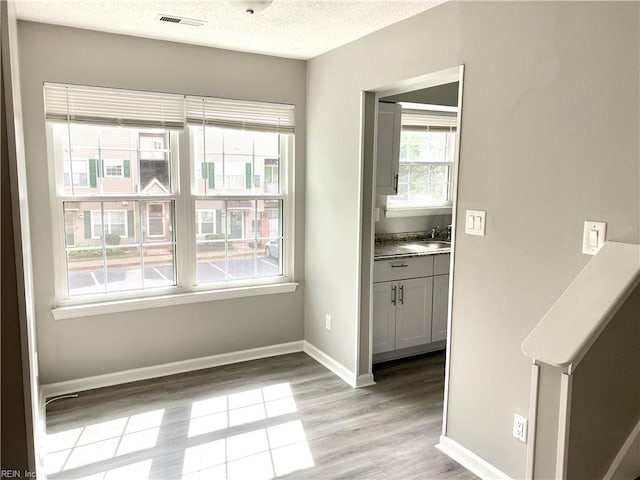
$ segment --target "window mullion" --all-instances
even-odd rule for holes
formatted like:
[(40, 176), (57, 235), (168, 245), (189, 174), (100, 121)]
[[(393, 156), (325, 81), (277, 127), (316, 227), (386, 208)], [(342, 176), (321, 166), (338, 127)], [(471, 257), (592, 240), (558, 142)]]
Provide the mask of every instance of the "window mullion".
[[(108, 292), (107, 284), (108, 284), (107, 258), (106, 243), (105, 219), (104, 202), (100, 202), (101, 221), (102, 235), (102, 242), (103, 264), (103, 277), (104, 293)], [(93, 223), (93, 218), (91, 218), (91, 222)]]
[[(229, 236), (230, 220), (228, 210), (228, 201), (224, 199), (224, 211), (225, 233), (225, 241), (224, 245), (225, 249), (225, 281), (229, 281), (229, 265), (228, 260), (229, 240)], [(223, 173), (224, 171), (224, 159), (223, 161)]]
[(175, 234), (178, 283), (186, 291), (192, 290), (196, 282), (195, 270), (196, 260), (195, 229), (195, 203), (192, 196), (192, 186), (193, 176), (190, 171), (193, 167), (195, 172), (198, 159), (192, 158), (188, 129), (177, 133), (178, 142), (172, 142), (173, 157), (177, 159), (179, 167), (180, 194), (177, 199), (176, 208), (176, 217), (175, 222), (177, 227)]
[[(144, 254), (145, 234), (145, 230), (147, 235), (148, 233), (148, 229), (145, 229), (143, 225), (143, 204), (146, 209), (148, 204), (147, 202), (138, 201), (134, 203), (134, 209), (136, 203), (138, 207), (139, 233), (139, 240), (141, 271), (141, 275), (142, 289), (145, 290), (145, 258)], [(134, 223), (134, 237), (135, 235), (135, 221)], [(125, 225), (127, 225), (127, 220), (125, 217)], [(148, 219), (148, 212), (147, 217)]]

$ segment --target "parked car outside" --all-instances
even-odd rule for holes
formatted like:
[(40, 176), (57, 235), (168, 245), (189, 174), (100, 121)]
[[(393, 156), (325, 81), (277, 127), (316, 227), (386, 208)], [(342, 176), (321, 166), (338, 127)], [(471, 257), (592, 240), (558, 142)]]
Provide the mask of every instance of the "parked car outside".
[(280, 240), (271, 240), (266, 243), (265, 248), (265, 255), (266, 257), (278, 259), (279, 257)]

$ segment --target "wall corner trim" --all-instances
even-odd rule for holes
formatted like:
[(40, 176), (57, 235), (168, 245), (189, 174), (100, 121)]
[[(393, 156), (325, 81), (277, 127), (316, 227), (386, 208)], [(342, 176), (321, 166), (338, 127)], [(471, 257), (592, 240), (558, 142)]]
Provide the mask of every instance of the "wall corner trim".
[(357, 378), (355, 374), (340, 363), (312, 344), (305, 340), (304, 343), (303, 351), (308, 355), (339, 377), (353, 388), (363, 387), (373, 384), (373, 376), (370, 374), (362, 375)]
[(510, 477), (483, 459), (450, 438), (445, 436), (441, 436), (440, 441), (436, 446), (439, 450), (470, 471), (484, 480), (512, 480)]
[(208, 356), (151, 366), (94, 376), (48, 384), (41, 385), (41, 390), (45, 398), (137, 381), (160, 377), (241, 362), (265, 358), (303, 351), (303, 341), (292, 342)]
[(375, 385), (374, 377), (372, 373), (366, 373), (368, 374), (363, 374), (358, 376), (356, 379), (356, 387), (358, 388), (370, 386)]

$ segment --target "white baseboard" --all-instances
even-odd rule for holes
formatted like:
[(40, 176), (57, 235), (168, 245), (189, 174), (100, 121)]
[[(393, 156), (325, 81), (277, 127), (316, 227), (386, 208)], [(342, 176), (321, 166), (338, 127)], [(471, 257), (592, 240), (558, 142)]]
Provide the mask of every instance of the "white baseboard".
[[(640, 420), (629, 435), (623, 445), (621, 449), (616, 456), (604, 477), (604, 480), (614, 480), (620, 478), (634, 478), (640, 474), (640, 466), (636, 464), (640, 459)], [(635, 445), (638, 450), (634, 452), (631, 448)]]
[(208, 368), (286, 354), (303, 351), (303, 341), (296, 341), (287, 343), (203, 357), (117, 372), (89, 377), (60, 382), (41, 385), (41, 390), (45, 398), (71, 393), (120, 384), (154, 378)]
[(356, 377), (356, 375), (340, 363), (307, 341), (304, 341), (303, 351), (322, 365), (335, 374), (353, 388), (368, 386), (374, 384), (373, 378), (372, 374), (367, 374)]
[(484, 480), (511, 480), (511, 478), (485, 460), (480, 457), (446, 436), (440, 436), (440, 443), (436, 445), (436, 448), (467, 469)]

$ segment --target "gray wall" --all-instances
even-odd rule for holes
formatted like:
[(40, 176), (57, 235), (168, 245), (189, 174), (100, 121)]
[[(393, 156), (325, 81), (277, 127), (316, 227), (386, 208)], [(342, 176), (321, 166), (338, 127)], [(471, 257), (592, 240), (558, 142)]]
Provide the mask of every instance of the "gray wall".
[[(304, 194), (305, 110), (305, 62), (47, 25), (19, 22), (19, 31), (25, 135), (27, 140), (28, 185), (32, 204), (44, 207), (32, 210), (30, 219), (34, 238), (45, 239), (51, 236), (51, 228), (42, 87), (44, 81), (169, 92), (296, 104), (295, 184), (296, 244), (296, 280), (304, 279)], [(292, 294), (272, 295), (66, 320), (53, 321), (50, 311), (55, 302), (52, 251), (49, 242), (39, 241), (33, 247), (40, 375), (43, 384), (239, 350), (299, 340), (303, 339), (303, 287)]]
[[(306, 251), (305, 338), (355, 373), (359, 309), (361, 176), (363, 170), (360, 159), (361, 90), (383, 88), (395, 82), (461, 64), (465, 65), (458, 209), (487, 209), (487, 234), (484, 238), (461, 235), (457, 237), (453, 303), (453, 322), (447, 435), (514, 478), (524, 477), (526, 446), (511, 437), (513, 413), (529, 411), (530, 365), (519, 349), (522, 341), (589, 259), (581, 253), (582, 224), (587, 219), (607, 220), (609, 240), (638, 243), (640, 228), (638, 109), (639, 6), (637, 2), (461, 2), (442, 5), (311, 60), (308, 66), (308, 97)], [(321, 327), (325, 312), (333, 313), (333, 331)], [(335, 252), (329, 256), (316, 254), (321, 251)], [(456, 227), (463, 228), (462, 214)]]
[[(602, 479), (616, 454), (640, 419), (640, 286), (635, 291), (614, 317), (576, 369), (573, 378), (567, 473), (567, 478), (584, 479)], [(636, 471), (640, 473), (640, 457), (636, 457)]]

